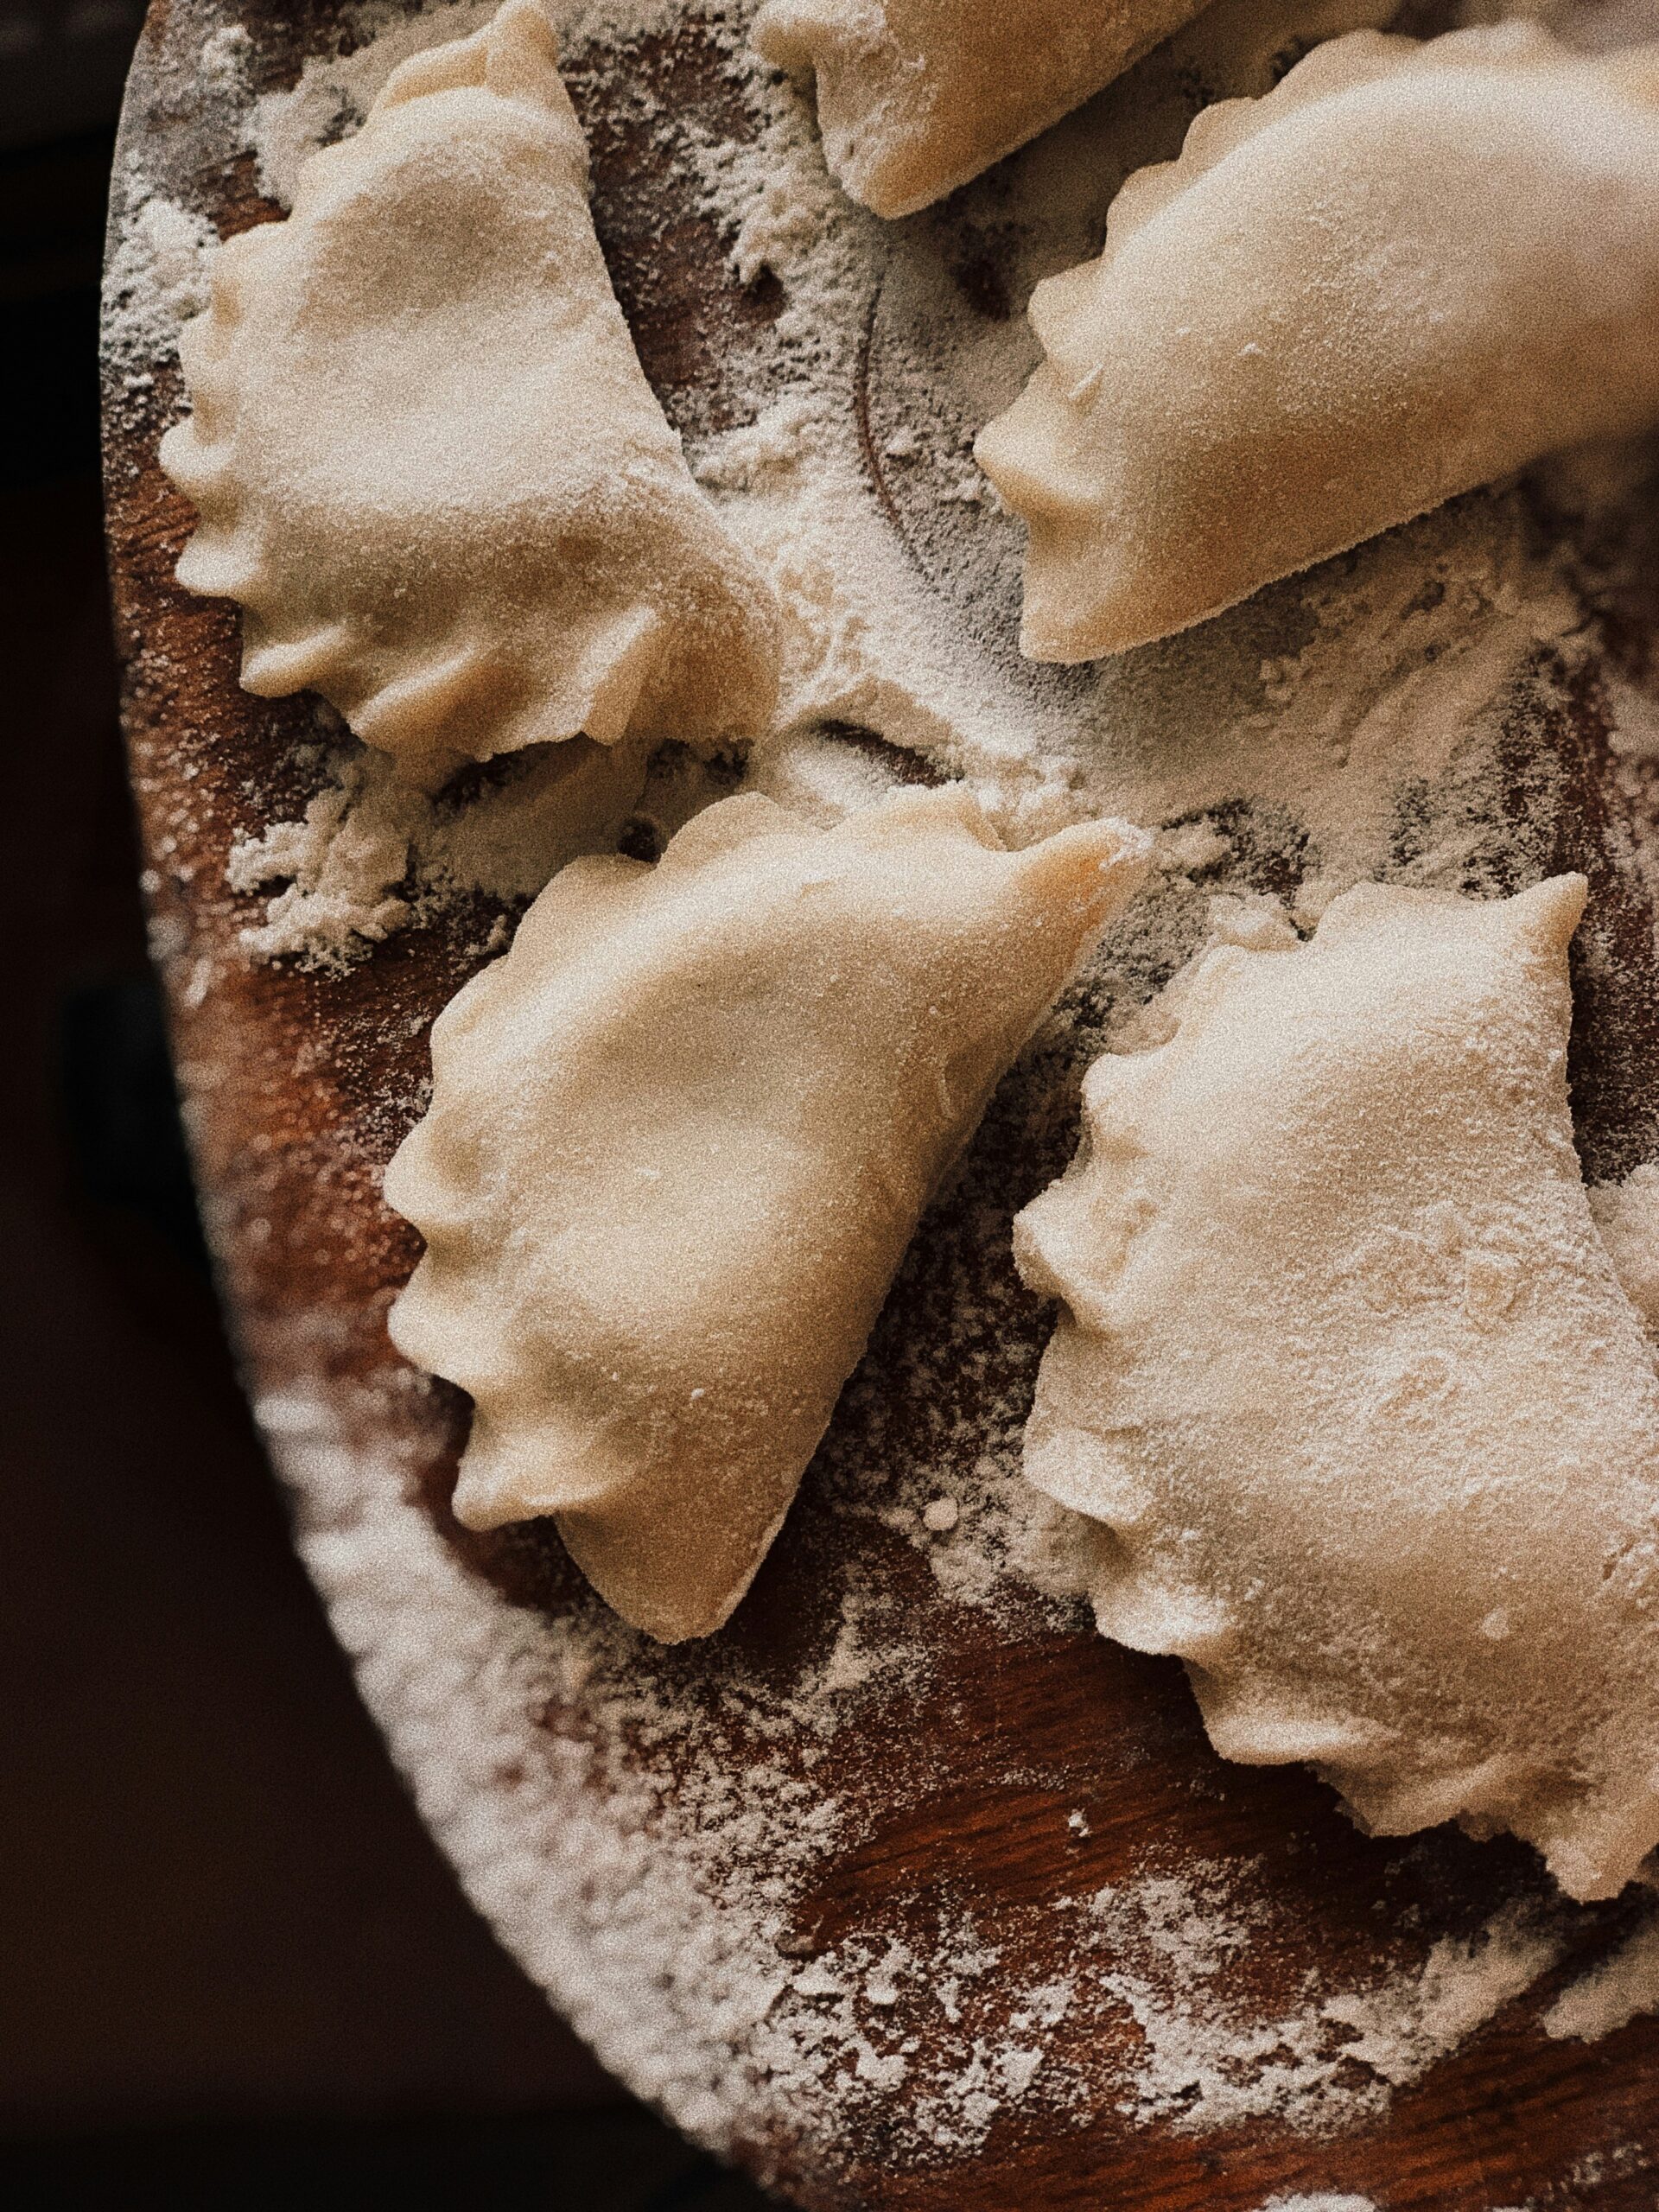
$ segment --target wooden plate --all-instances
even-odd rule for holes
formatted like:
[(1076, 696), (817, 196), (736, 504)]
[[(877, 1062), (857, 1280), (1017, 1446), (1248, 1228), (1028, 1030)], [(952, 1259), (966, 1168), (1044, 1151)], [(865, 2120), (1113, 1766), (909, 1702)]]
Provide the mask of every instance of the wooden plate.
[[(727, 1634), (664, 1654), (613, 1623), (540, 1529), (469, 1536), (447, 1514), (466, 1405), (396, 1360), (384, 1320), (417, 1246), (379, 1199), (379, 1171), (420, 1108), (429, 1021), (483, 958), (499, 905), (462, 899), (337, 975), (250, 961), (238, 936), (259, 909), (225, 881), (232, 842), (299, 813), (327, 781), (312, 702), (257, 702), (239, 690), (234, 610), (181, 594), (172, 572), (193, 518), (156, 464), (156, 438), (182, 403), (164, 353), (136, 380), (130, 359), (108, 372), (107, 502), (133, 780), (142, 814), (151, 911), (208, 1226), (251, 1393), (294, 1498), (299, 1539), (388, 1742), (469, 1891), (520, 1959), (633, 2089), (806, 2204), (958, 2211), (1138, 2206), (1246, 2212), (1277, 2193), (1355, 2191), (1393, 2212), (1651, 2207), (1659, 2198), (1659, 2024), (1642, 2017), (1592, 2044), (1545, 2032), (1549, 2003), (1641, 1922), (1643, 1900), (1568, 1910), (1515, 1844), (1363, 1839), (1306, 1774), (1227, 1767), (1208, 1750), (1179, 1667), (1108, 1647), (1074, 1609), (980, 1577), (963, 1531), (893, 1525), (893, 1500), (965, 1497), (1015, 1437), (1049, 1318), (1012, 1274), (1008, 1218), (1065, 1160), (1074, 1134), (1077, 1046), (1052, 1039), (1004, 1084), (957, 1186), (930, 1216), (772, 1560)], [(1573, 1086), (1586, 1163), (1605, 1178), (1656, 1152), (1655, 925), (1643, 874), (1649, 770), (1609, 748), (1608, 685), (1644, 679), (1656, 609), (1638, 586), (1648, 508), (1630, 503), (1588, 532), (1537, 493), (1532, 524), (1570, 548), (1596, 626), (1569, 663), (1543, 649), (1504, 727), (1516, 879), (1580, 866), (1595, 887), (1579, 969)], [(654, 113), (739, 138), (753, 131), (707, 23), (574, 51), (569, 80), (594, 143), (596, 220), (648, 372), (671, 413), (715, 426), (742, 413), (721, 379), (728, 353), (779, 310), (777, 286), (739, 284), (717, 220), (678, 194)], [(212, 84), (245, 68), (255, 92), (291, 86), (303, 60), (362, 35), (343, 6), (154, 3), (125, 107), (112, 240), (150, 192), (207, 216), (225, 235), (278, 214)], [(889, 525), (909, 527), (869, 429), (875, 301), (861, 367), (845, 394)], [(1284, 892), (1291, 861), (1243, 836), (1236, 882)], [(992, 237), (958, 278), (988, 315), (1004, 315)], [(207, 41), (240, 22), (252, 48)]]

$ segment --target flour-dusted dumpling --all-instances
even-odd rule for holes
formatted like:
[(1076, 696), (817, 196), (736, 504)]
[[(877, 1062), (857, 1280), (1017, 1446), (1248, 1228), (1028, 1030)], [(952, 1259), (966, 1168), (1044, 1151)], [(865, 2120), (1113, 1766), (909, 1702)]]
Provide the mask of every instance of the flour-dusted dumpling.
[(1019, 400), (979, 436), (980, 465), (1030, 528), (1021, 646), (1035, 659), (1077, 662), (1175, 632), (1292, 573), (1570, 442), (1628, 433), (1659, 416), (1659, 47), (1589, 60), (1522, 23), (1415, 41), (1362, 31), (1315, 49), (1261, 100), (1220, 103), (1198, 116), (1179, 161), (1137, 172), (1111, 206), (1103, 255), (1037, 286), (1029, 313), (1046, 358)]
[(163, 440), (162, 461), (201, 517), (177, 572), (189, 589), (234, 598), (245, 608), (244, 684), (264, 696), (312, 688), (330, 699), (359, 735), (421, 772), (579, 733), (607, 744), (629, 734), (708, 741), (764, 727), (777, 689), (775, 613), (769, 588), (699, 489), (641, 370), (609, 282), (588, 207), (586, 144), (558, 73), (556, 39), (537, 0), (511, 0), (478, 35), (416, 55), (391, 77), (359, 134), (305, 163), (290, 218), (233, 238), (216, 257), (210, 311), (184, 331), (180, 351), (195, 411)]
[(1537, 1844), (1566, 1890), (1584, 1898), (1615, 1893), (1659, 1839), (1659, 1390), (1652, 1350), (1592, 1221), (1567, 1109), (1567, 944), (1585, 902), (1584, 879), (1567, 875), (1499, 903), (1368, 885), (1334, 901), (1311, 943), (1281, 950), (1212, 949), (1172, 989), (1173, 1037), (1149, 1050), (1097, 1060), (1085, 1081), (1086, 1141), (1073, 1167), (1017, 1218), (1016, 1250), (1026, 1279), (1067, 1305), (1043, 1362), (1025, 1451), (1029, 1479), (1091, 1522), (1092, 1597), (1103, 1631), (1138, 1649), (1184, 1657), (1217, 1749), (1250, 1764), (1312, 1760), (1374, 1832), (1404, 1833), (1458, 1815), (1478, 1834), (1508, 1828)]
[(509, 956), (474, 979), (435, 1025), (433, 1105), (388, 1170), (385, 1195), (427, 1237), (427, 1254), (392, 1313), (392, 1336), (409, 1357), (468, 1389), (477, 1408), (454, 1501), (458, 1517), (477, 1529), (552, 1514), (575, 1561), (618, 1611), (664, 1641), (709, 1632), (743, 1594), (780, 1524), (931, 1193), (976, 1127), (990, 1091), (1071, 972), (1086, 940), (1127, 898), (1143, 868), (1147, 840), (1118, 822), (1078, 826), (1011, 854), (960, 789), (902, 792), (823, 832), (757, 794), (721, 801), (681, 830), (654, 869), (620, 857), (577, 861), (555, 879), (527, 915)]
[(753, 42), (763, 57), (791, 73), (816, 74), (817, 107), (827, 166), (850, 194), (885, 218), (903, 215), (943, 196), (1032, 137), (1096, 92), (1154, 46), (1200, 11), (1200, 0), (1027, 0), (1020, 6), (1005, 0), (766, 0), (753, 25)]

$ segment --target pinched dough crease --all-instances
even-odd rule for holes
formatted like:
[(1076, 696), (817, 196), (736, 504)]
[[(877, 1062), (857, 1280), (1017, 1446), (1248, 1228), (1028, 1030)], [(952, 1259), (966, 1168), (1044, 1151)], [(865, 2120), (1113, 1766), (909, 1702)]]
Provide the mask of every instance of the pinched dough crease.
[(978, 1122), (989, 1093), (1071, 971), (1085, 943), (1124, 902), (1143, 869), (1147, 840), (1120, 823), (1090, 823), (1009, 853), (962, 789), (904, 792), (822, 832), (756, 794), (720, 802), (681, 830), (654, 869), (621, 857), (578, 860), (556, 876), (530, 912), (508, 956), (475, 977), (435, 1024), (433, 1104), (389, 1168), (385, 1195), (426, 1236), (427, 1252), (391, 1316), (392, 1337), (410, 1358), (468, 1389), (477, 1409), (454, 1501), (458, 1517), (477, 1529), (552, 1514), (576, 1563), (620, 1613), (664, 1641), (718, 1628), (746, 1590), (783, 1519), (930, 1196)]

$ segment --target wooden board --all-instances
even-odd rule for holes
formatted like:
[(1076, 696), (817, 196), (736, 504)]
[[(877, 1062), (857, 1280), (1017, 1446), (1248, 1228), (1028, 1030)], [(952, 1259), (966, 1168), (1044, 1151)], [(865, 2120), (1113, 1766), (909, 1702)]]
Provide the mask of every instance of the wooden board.
[[(1626, 2212), (1659, 2203), (1659, 2023), (1640, 2018), (1592, 2046), (1541, 2032), (1544, 2004), (1637, 1923), (1639, 1901), (1570, 1912), (1552, 1900), (1529, 1852), (1446, 1834), (1394, 1844), (1363, 1839), (1306, 1774), (1229, 1768), (1208, 1750), (1179, 1667), (1106, 1646), (1075, 1615), (953, 1603), (916, 1548), (863, 1510), (872, 1466), (950, 1473), (976, 1453), (994, 1402), (1028, 1390), (1048, 1317), (1012, 1275), (1007, 1220), (1067, 1157), (1075, 1131), (1075, 1069), (1039, 1053), (1004, 1085), (953, 1197), (931, 1214), (772, 1559), (725, 1637), (669, 1656), (617, 1637), (545, 1530), (469, 1536), (446, 1513), (466, 1406), (399, 1370), (384, 1319), (418, 1248), (380, 1201), (378, 1173), (417, 1110), (428, 1022), (478, 963), (493, 908), (482, 899), (394, 937), (343, 976), (248, 962), (237, 938), (257, 906), (225, 886), (232, 841), (299, 812), (321, 784), (308, 702), (257, 702), (239, 690), (234, 611), (181, 594), (172, 575), (192, 514), (157, 468), (156, 439), (180, 407), (177, 370), (161, 366), (152, 390), (112, 377), (106, 442), (109, 526), (134, 785), (143, 819), (152, 912), (208, 1224), (249, 1385), (291, 1482), (310, 1559), (377, 1713), (437, 1832), (505, 1938), (639, 2093), (809, 2205), (946, 2212), (1250, 2211), (1276, 2192), (1352, 2190), (1392, 2212), (1489, 2212), (1519, 2204)], [(1160, 1873), (1193, 1886), (1224, 1877), (1239, 1936), (1222, 1970), (1241, 2019), (1302, 2021), (1309, 1990), (1363, 1989), (1510, 1914), (1548, 1934), (1557, 1963), (1421, 2078), (1392, 2089), (1333, 2041), (1336, 2100), (1323, 2131), (1269, 2110), (1195, 2132), (1173, 2101), (1136, 2101), (1148, 2031), (1112, 1978), (1123, 1925), (1088, 1903), (1104, 1889), (1141, 1904)], [(1517, 779), (1548, 763), (1554, 796), (1534, 841), (1534, 870), (1581, 866), (1594, 882), (1599, 957), (1580, 964), (1573, 1077), (1582, 1145), (1595, 1173), (1617, 1174), (1653, 1152), (1659, 1068), (1652, 919), (1629, 855), (1648, 828), (1608, 760), (1600, 660), (1561, 671), (1554, 710), (1513, 730)], [(683, 1833), (707, 1921), (742, 1920), (743, 1972), (754, 1968), (755, 1870), (730, 1902), (694, 1844), (712, 1817), (686, 1805), (671, 1742), (596, 1743), (618, 1733), (616, 1680), (630, 1669), (697, 1726), (699, 1789), (720, 1728), (733, 1759), (805, 1777), (809, 1801), (837, 1807), (830, 1839), (779, 1867), (769, 1944), (791, 2040), (767, 2054), (766, 2018), (731, 2012), (696, 1916), (619, 1934), (622, 1914), (614, 1866)], [(571, 76), (594, 143), (596, 219), (648, 372), (667, 404), (718, 408), (722, 346), (778, 302), (735, 283), (715, 224), (653, 199), (653, 136), (590, 57)], [(122, 149), (228, 233), (274, 216), (245, 150), (205, 142), (189, 64), (214, 16), (155, 0), (126, 105)], [(597, 1674), (566, 1666), (481, 1779), (456, 1752), (471, 1700), (497, 1698), (492, 1647), (409, 1668), (424, 1618), (440, 1645), (453, 1618), (432, 1597), (443, 1576), (511, 1642), (522, 1677), (589, 1637)], [(903, 1629), (920, 1662), (855, 1693), (843, 1726), (779, 1734), (794, 1687), (822, 1680), (847, 1588)], [(404, 1507), (399, 1484), (418, 1504), (401, 1675), (385, 1662), (397, 1585), (361, 1595), (330, 1532)], [(628, 69), (666, 108), (743, 128), (710, 42), (695, 25), (632, 50)], [(890, 2085), (859, 2075), (856, 2037), (829, 2028), (827, 2074), (813, 2086), (791, 2075), (814, 1961), (854, 1980), (874, 2058), (902, 2056)], [(247, 0), (222, 16), (252, 33), (256, 86), (279, 88), (338, 34), (343, 10)], [(1037, 2081), (1016, 2094), (1006, 2063), (1017, 1993), (1071, 1983), (1065, 2014), (1039, 2023)], [(922, 1355), (940, 1339), (940, 1300), (972, 1284), (998, 1321), (954, 1371)], [(1602, 607), (1604, 639), (1626, 675), (1644, 671), (1655, 609), (1635, 597)], [(484, 1813), (535, 1871), (518, 1885), (473, 1840)], [(939, 1961), (976, 1947), (957, 1992), (941, 1993)], [(629, 2030), (640, 2005), (660, 2012), (660, 2033)], [(585, 1859), (558, 1855), (576, 1832), (595, 1838)], [(645, 1791), (610, 1797), (625, 1767)], [(941, 1948), (941, 1920), (973, 1929)], [(950, 2126), (926, 2118), (950, 2087)]]

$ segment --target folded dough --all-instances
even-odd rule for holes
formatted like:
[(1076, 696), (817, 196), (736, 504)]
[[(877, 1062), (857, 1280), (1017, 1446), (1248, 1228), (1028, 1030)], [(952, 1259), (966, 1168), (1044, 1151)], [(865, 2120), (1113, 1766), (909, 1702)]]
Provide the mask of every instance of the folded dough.
[(664, 1641), (708, 1633), (726, 1620), (764, 1558), (867, 1337), (929, 1195), (976, 1127), (989, 1093), (1074, 966), (1084, 942), (1127, 898), (1143, 869), (1146, 838), (1121, 823), (1091, 823), (1009, 854), (960, 789), (904, 791), (823, 832), (756, 794), (721, 801), (680, 831), (655, 869), (620, 857), (578, 860), (555, 879), (528, 913), (509, 956), (474, 979), (434, 1026), (434, 1102), (387, 1171), (386, 1198), (424, 1234), (429, 1249), (391, 1317), (393, 1338), (408, 1357), (467, 1389), (477, 1409), (454, 1506), (476, 1529), (551, 1514), (577, 1564), (618, 1611)]
[(1478, 1834), (1508, 1828), (1538, 1845), (1565, 1889), (1580, 1898), (1614, 1894), (1659, 1838), (1659, 1401), (1652, 1351), (1592, 1219), (1567, 1108), (1567, 945), (1586, 894), (1583, 878), (1566, 875), (1498, 903), (1367, 885), (1334, 901), (1311, 943), (1281, 950), (1211, 950), (1171, 988), (1174, 1035), (1152, 1050), (1097, 1060), (1085, 1081), (1086, 1141), (1076, 1163), (1016, 1219), (1016, 1253), (1026, 1281), (1067, 1303), (1043, 1362), (1025, 1451), (1028, 1478), (1092, 1522), (1092, 1596), (1102, 1630), (1134, 1648), (1184, 1657), (1216, 1748), (1249, 1764), (1312, 1760), (1374, 1832), (1402, 1834), (1456, 1815)]
[(1029, 313), (1046, 358), (1020, 397), (978, 438), (979, 463), (1030, 528), (1021, 645), (1032, 658), (1071, 662), (1121, 651), (1190, 626), (1259, 588), (1566, 443), (1631, 431), (1659, 415), (1659, 46), (1592, 60), (1571, 53), (1531, 25), (1514, 23), (1418, 42), (1361, 31), (1315, 49), (1261, 100), (1223, 102), (1199, 113), (1179, 161), (1138, 171), (1113, 202), (1103, 256), (1039, 284)]
[(1204, 0), (1028, 0), (1020, 7), (1002, 0), (767, 0), (753, 25), (753, 43), (766, 60), (794, 73), (813, 73), (826, 162), (849, 194), (885, 218), (910, 213), (970, 179), (1075, 108), (1201, 10)]
[(642, 372), (612, 289), (588, 207), (586, 144), (557, 70), (557, 43), (538, 0), (510, 0), (477, 35), (417, 54), (393, 73), (358, 134), (305, 163), (289, 219), (238, 236), (216, 257), (210, 310), (185, 329), (180, 352), (195, 411), (162, 441), (162, 462), (200, 513), (177, 573), (188, 589), (238, 599), (245, 609), (243, 683), (265, 696), (310, 687), (329, 698), (359, 735), (422, 772), (579, 733), (609, 744), (628, 734), (707, 741), (764, 727), (777, 689), (776, 614), (769, 588), (698, 487)]

